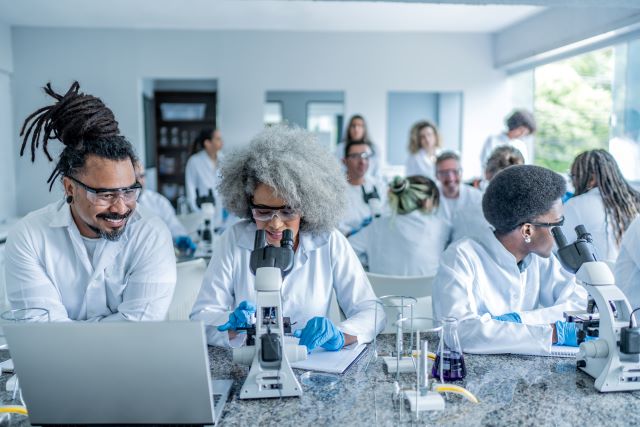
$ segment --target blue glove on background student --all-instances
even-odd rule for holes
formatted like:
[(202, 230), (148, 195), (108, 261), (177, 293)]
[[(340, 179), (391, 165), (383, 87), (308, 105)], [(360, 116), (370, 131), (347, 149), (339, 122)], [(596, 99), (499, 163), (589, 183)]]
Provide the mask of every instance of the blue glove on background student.
[(247, 301), (242, 301), (238, 306), (229, 316), (229, 320), (224, 324), (217, 327), (218, 331), (236, 330), (243, 327), (251, 327), (251, 317), (256, 311), (256, 307), (251, 303)]
[(502, 315), (496, 316), (492, 316), (492, 319), (501, 321), (518, 323), (522, 323), (521, 318), (518, 313), (514, 312), (510, 312), (512, 313), (506, 313)]
[(305, 345), (309, 352), (319, 346), (330, 351), (335, 351), (339, 350), (344, 346), (345, 340), (344, 334), (327, 318), (318, 316), (313, 318), (308, 321), (304, 329), (298, 329), (294, 331), (294, 336), (300, 338), (299, 345)]
[(177, 236), (174, 240), (174, 245), (179, 251), (187, 253), (191, 253), (195, 252), (196, 248), (196, 244), (192, 240), (190, 237), (185, 235), (186, 236)]

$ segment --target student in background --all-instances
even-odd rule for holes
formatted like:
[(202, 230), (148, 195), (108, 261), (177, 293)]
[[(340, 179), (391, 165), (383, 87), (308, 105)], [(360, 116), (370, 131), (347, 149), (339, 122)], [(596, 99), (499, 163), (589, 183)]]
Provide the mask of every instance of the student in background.
[(442, 145), (436, 125), (429, 121), (423, 120), (414, 124), (410, 133), (409, 150), (410, 156), (407, 161), (406, 166), (406, 176), (421, 175), (432, 179), (436, 179), (435, 170), (435, 166), (436, 160)]
[(361, 259), (366, 257), (370, 273), (404, 276), (432, 276), (436, 273), (440, 257), (449, 239), (450, 227), (443, 219), (434, 214), (439, 206), (439, 191), (435, 183), (431, 179), (421, 176), (411, 176), (406, 178), (396, 177), (388, 187), (388, 200), (391, 213), (376, 219), (367, 227), (348, 239), (352, 246)]
[[(489, 224), (484, 217), (481, 205), (472, 205), (467, 209), (457, 210), (454, 215), (452, 221), (452, 230), (451, 241), (454, 242), (464, 237), (472, 236), (477, 230), (481, 230)], [(524, 159), (521, 153), (515, 147), (504, 145), (496, 148), (491, 155), (485, 166), (485, 179), (479, 182), (478, 188), (484, 192), (490, 181), (497, 173), (510, 166), (524, 164)]]
[(482, 205), (485, 217), (492, 227), (487, 226), (472, 237), (456, 241), (444, 252), (439, 269), (433, 284), (433, 302), (434, 314), (437, 318), (454, 317), (459, 321), (459, 335), (463, 351), (484, 353), (549, 354), (552, 344), (577, 346), (577, 329), (575, 323), (563, 322), (563, 312), (586, 308), (587, 292), (576, 283), (574, 275), (564, 270), (552, 252), (555, 243), (549, 229), (563, 224), (561, 196), (565, 193), (566, 184), (561, 176), (545, 168), (529, 165), (507, 167), (493, 178), (484, 194)]
[[(233, 225), (220, 237), (191, 315), (192, 320), (203, 320), (207, 326), (208, 343), (212, 345), (241, 345), (245, 335), (237, 332), (255, 311), (256, 292), (254, 286), (255, 276), (251, 272), (249, 264), (257, 229), (265, 230), (267, 243), (279, 247), (284, 230), (292, 230), (295, 264), (282, 283), (282, 315), (290, 317), (297, 330), (293, 332), (309, 350), (319, 347), (334, 352), (354, 342), (367, 343), (385, 327), (384, 314), (376, 319), (377, 300), (363, 269), (345, 237), (335, 229), (344, 207), (344, 178), (333, 156), (317, 143), (310, 132), (276, 125), (258, 134), (249, 145), (228, 155), (221, 165), (222, 177), (220, 191), (232, 212), (244, 220)], [(339, 324), (334, 324), (328, 317), (333, 292), (347, 318)]]
[(354, 142), (365, 143), (369, 144), (371, 151), (371, 156), (369, 162), (369, 167), (367, 173), (377, 179), (380, 177), (380, 169), (379, 160), (377, 156), (377, 150), (374, 143), (370, 139), (366, 122), (362, 115), (356, 114), (351, 117), (347, 125), (345, 132), (344, 140), (336, 146), (336, 155), (341, 162), (343, 158), (345, 151), (347, 145)]
[(477, 209), (481, 205), (482, 197), (482, 193), (478, 190), (467, 185), (461, 185), (462, 170), (459, 155), (451, 151), (440, 154), (436, 161), (436, 175), (439, 182), (440, 196), (440, 208), (438, 214), (452, 225), (454, 215), (458, 211), (469, 209)]
[(345, 213), (339, 224), (340, 231), (348, 237), (358, 232), (369, 224), (374, 216), (380, 216), (383, 212), (386, 195), (383, 185), (372, 176), (368, 174), (371, 159), (373, 155), (371, 144), (363, 141), (352, 141), (346, 145), (343, 162), (347, 170), (347, 204)]
[(220, 219), (216, 222), (221, 222), (221, 217), (222, 206), (217, 196), (216, 189), (218, 181), (217, 170), (219, 162), (223, 156), (220, 151), (223, 147), (223, 142), (220, 131), (217, 129), (208, 128), (201, 131), (193, 144), (192, 150), (192, 154), (188, 160), (185, 171), (185, 183), (187, 200), (191, 211), (195, 212), (200, 210), (201, 203), (205, 201), (209, 202), (210, 195), (215, 199), (216, 211), (220, 213)]
[(497, 135), (490, 136), (484, 143), (481, 153), (481, 161), (484, 166), (495, 148), (501, 145), (511, 145), (518, 149), (522, 154), (525, 160), (525, 164), (531, 164), (533, 160), (530, 155), (526, 142), (523, 139), (529, 135), (533, 135), (536, 131), (536, 123), (533, 114), (526, 110), (516, 110), (506, 120), (507, 131)]
[(601, 260), (613, 263), (617, 258), (624, 233), (640, 212), (640, 193), (631, 187), (623, 176), (613, 156), (605, 150), (598, 149), (584, 152), (576, 157), (571, 168), (571, 176), (575, 195), (566, 202), (564, 208), (565, 223), (563, 229), (566, 236), (575, 237), (575, 226), (582, 224), (591, 233), (597, 253)]
[(52, 321), (132, 321), (165, 320), (176, 282), (176, 263), (170, 232), (160, 218), (143, 216), (135, 209), (141, 186), (136, 180), (134, 166), (137, 159), (132, 146), (120, 133), (112, 111), (97, 97), (79, 92), (79, 84), (75, 81), (65, 95), (55, 93), (49, 83), (44, 91), (55, 100), (54, 104), (37, 110), (24, 121), (23, 132), (26, 128), (21, 155), (31, 136), (31, 157), (33, 161), (40, 141), (49, 160), (48, 141), (57, 138), (65, 146), (48, 181), (50, 188), (61, 178), (65, 198), (29, 214), (12, 229), (7, 240), (6, 257), (7, 294), (13, 309), (46, 308)]

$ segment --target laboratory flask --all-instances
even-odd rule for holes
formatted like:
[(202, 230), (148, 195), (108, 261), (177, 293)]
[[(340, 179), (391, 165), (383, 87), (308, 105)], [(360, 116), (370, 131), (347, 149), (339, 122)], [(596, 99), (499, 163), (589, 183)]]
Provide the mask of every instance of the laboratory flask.
[(432, 368), (432, 377), (439, 378), (444, 381), (455, 381), (463, 379), (466, 375), (466, 369), (457, 330), (458, 322), (456, 318), (452, 317), (446, 317), (442, 319), (442, 332), (441, 341), (438, 347), (435, 361)]

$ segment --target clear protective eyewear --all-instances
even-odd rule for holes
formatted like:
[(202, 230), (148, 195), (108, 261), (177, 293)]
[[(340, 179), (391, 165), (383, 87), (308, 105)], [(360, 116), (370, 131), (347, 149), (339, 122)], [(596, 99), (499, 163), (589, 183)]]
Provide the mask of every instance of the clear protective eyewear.
[(267, 222), (272, 220), (274, 216), (277, 216), (280, 220), (284, 222), (293, 220), (299, 217), (301, 213), (297, 210), (287, 206), (273, 207), (262, 205), (256, 205), (252, 203), (251, 206), (251, 210), (253, 218), (257, 221)]
[(76, 183), (86, 190), (87, 194), (87, 198), (93, 205), (106, 207), (116, 203), (118, 199), (122, 199), (125, 204), (137, 201), (140, 195), (142, 186), (138, 182), (129, 187), (107, 189), (99, 188), (98, 189), (88, 186), (72, 176), (67, 177)]
[(456, 169), (448, 169), (438, 170), (436, 173), (437, 176), (440, 177), (454, 176), (456, 177), (460, 175), (462, 171), (461, 167)]
[(373, 158), (373, 154), (369, 152), (363, 152), (359, 153), (355, 153), (349, 154), (346, 157), (351, 160), (360, 160), (358, 159), (369, 160), (372, 156)]
[(526, 222), (520, 225), (530, 224), (530, 225), (538, 227), (551, 228), (558, 226), (559, 227), (563, 226), (565, 219), (563, 215), (558, 222)]

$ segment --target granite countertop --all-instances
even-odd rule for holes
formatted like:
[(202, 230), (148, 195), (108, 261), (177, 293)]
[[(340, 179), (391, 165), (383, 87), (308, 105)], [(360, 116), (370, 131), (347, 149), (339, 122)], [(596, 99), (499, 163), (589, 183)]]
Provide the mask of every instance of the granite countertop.
[[(445, 412), (424, 412), (416, 422), (406, 405), (400, 405), (392, 400), (395, 376), (387, 373), (380, 358), (372, 362), (365, 372), (368, 352), (343, 375), (340, 382), (332, 389), (303, 387), (305, 393), (299, 398), (240, 400), (238, 396), (249, 367), (232, 364), (230, 350), (210, 347), (209, 351), (214, 379), (233, 379), (232, 395), (226, 405), (221, 422), (222, 426), (249, 425), (362, 425), (431, 424), (453, 426), (551, 425), (570, 426), (589, 423), (595, 425), (640, 425), (640, 392), (600, 393), (594, 389), (592, 378), (575, 368), (575, 359), (508, 355), (465, 355), (467, 375), (463, 381), (456, 383), (465, 387), (477, 396), (480, 403), (474, 404), (457, 395), (446, 396)], [(392, 350), (394, 338), (391, 334), (378, 339), (378, 351), (383, 354)], [(401, 387), (410, 387), (415, 381), (415, 375), (402, 374)], [(23, 416), (11, 425), (29, 426)], [(9, 375), (4, 374), (0, 379), (2, 390)], [(10, 396), (4, 390), (0, 396), (6, 402)], [(5, 360), (8, 352), (0, 352), (0, 359)]]

